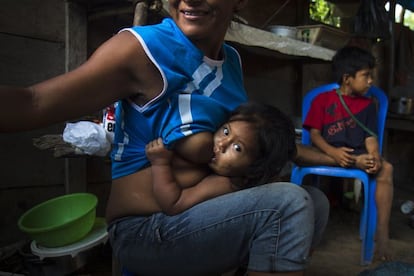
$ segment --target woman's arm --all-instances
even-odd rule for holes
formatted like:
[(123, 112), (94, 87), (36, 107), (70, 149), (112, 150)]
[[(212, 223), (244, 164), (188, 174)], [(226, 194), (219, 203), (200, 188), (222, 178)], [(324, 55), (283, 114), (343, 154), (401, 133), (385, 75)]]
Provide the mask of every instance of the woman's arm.
[(99, 47), (89, 60), (73, 71), (36, 84), (30, 87), (24, 88), (7, 87), (7, 86), (0, 87), (0, 99), (4, 104), (2, 110), (5, 114), (14, 114), (10, 116), (0, 116), (0, 132), (26, 130), (44, 126), (54, 123), (77, 118), (85, 115), (94, 113), (120, 99), (135, 95), (142, 95), (144, 100), (153, 97), (156, 91), (160, 92), (162, 88), (162, 83), (157, 83), (155, 78), (159, 77), (159, 82), (162, 82), (159, 74), (154, 76), (154, 69), (148, 65), (148, 59), (137, 40), (130, 33), (122, 32), (109, 40)]
[(335, 160), (330, 156), (316, 148), (311, 146), (306, 146), (301, 144), (297, 144), (296, 146), (297, 150), (297, 154), (294, 160), (295, 164), (299, 165), (300, 166), (310, 166), (321, 165), (334, 166), (338, 165)]
[(317, 129), (311, 129), (310, 132), (311, 140), (313, 144), (323, 152), (330, 156), (342, 167), (348, 167), (352, 166), (355, 162), (355, 158), (352, 154), (353, 150), (352, 148), (343, 147), (337, 148), (333, 146), (326, 142), (326, 141), (322, 136), (319, 130)]

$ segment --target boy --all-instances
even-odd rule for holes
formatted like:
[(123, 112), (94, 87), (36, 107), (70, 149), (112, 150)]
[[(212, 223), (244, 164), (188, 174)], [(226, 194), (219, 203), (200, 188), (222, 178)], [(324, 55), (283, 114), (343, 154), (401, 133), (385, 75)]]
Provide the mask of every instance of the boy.
[(253, 186), (269, 183), (276, 180), (278, 174), (288, 161), (292, 160), (296, 154), (295, 133), (293, 124), (289, 118), (275, 107), (267, 105), (250, 102), (238, 107), (232, 114), (229, 120), (216, 131), (213, 136), (214, 149), (209, 164), (203, 169), (182, 158), (165, 148), (161, 137), (146, 145), (146, 154), (151, 163), (154, 196), (164, 213), (175, 214), (181, 212), (197, 203), (218, 195)]
[[(332, 157), (341, 167), (356, 167), (376, 176), (377, 186), (375, 195), (378, 212), (376, 240), (376, 254), (383, 260), (390, 260), (391, 256), (389, 245), (389, 222), (393, 196), (393, 185), (392, 181), (393, 169), (392, 165), (381, 157), (379, 153), (379, 145), (376, 136), (376, 107), (372, 99), (364, 96), (373, 82), (372, 71), (375, 66), (375, 60), (371, 53), (360, 48), (348, 46), (339, 50), (334, 57), (332, 65), (334, 79), (341, 85), (339, 89), (322, 93), (315, 98), (305, 120), (303, 127), (309, 129), (312, 143), (323, 152)], [(360, 126), (347, 111), (342, 102), (341, 97), (350, 111), (365, 127)]]

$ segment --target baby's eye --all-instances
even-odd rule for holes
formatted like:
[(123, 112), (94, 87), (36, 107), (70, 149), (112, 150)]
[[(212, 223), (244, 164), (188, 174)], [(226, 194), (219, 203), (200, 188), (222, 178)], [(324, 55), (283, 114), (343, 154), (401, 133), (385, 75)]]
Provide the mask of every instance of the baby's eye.
[(228, 127), (224, 126), (223, 129), (223, 134), (227, 136), (228, 134), (229, 136), (229, 131)]
[(234, 151), (235, 149), (237, 152), (241, 152), (242, 150), (241, 146), (238, 144), (233, 144)]

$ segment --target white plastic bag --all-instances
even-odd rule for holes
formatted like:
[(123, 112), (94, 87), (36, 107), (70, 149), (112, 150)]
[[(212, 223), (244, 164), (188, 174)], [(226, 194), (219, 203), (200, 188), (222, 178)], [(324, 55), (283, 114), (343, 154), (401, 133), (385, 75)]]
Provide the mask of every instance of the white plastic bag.
[(69, 143), (82, 150), (86, 154), (91, 155), (102, 156), (106, 156), (111, 148), (111, 144), (107, 138), (106, 132), (101, 125), (88, 121), (80, 121), (75, 123), (67, 123), (63, 133), (63, 140), (68, 143)]

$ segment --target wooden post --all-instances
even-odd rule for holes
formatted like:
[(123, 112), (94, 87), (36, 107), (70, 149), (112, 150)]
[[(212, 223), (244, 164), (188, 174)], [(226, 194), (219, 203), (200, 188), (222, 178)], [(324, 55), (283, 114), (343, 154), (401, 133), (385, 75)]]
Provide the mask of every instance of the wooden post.
[(395, 14), (396, 0), (393, 0), (389, 2), (390, 7), (389, 10), (389, 27), (390, 39), (389, 37), (390, 43), (390, 48), (389, 52), (390, 56), (390, 62), (388, 86), (388, 93), (390, 93), (394, 86), (395, 80), (395, 29), (394, 31)]
[(160, 13), (163, 7), (163, 2), (160, 0), (131, 0), (133, 1), (134, 9), (134, 13), (133, 26), (135, 26), (146, 25), (148, 21), (148, 11), (155, 13)]
[(145, 25), (147, 21), (148, 13), (148, 5), (147, 1), (143, 0), (139, 0), (134, 2), (134, 13), (133, 26)]

